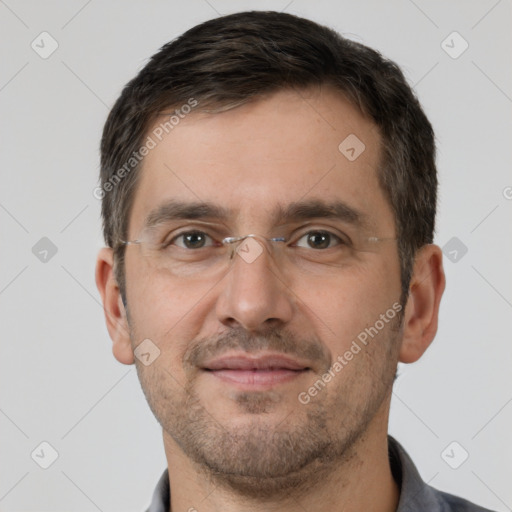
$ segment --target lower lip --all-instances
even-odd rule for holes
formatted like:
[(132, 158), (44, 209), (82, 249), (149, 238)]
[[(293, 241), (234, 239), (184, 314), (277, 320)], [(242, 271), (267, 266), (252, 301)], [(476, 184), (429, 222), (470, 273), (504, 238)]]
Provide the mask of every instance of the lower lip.
[(288, 382), (295, 379), (304, 374), (308, 370), (271, 369), (273, 370), (231, 370), (226, 369), (222, 370), (212, 370), (206, 371), (223, 381), (228, 383), (237, 384), (250, 389), (259, 388), (268, 388), (278, 384)]

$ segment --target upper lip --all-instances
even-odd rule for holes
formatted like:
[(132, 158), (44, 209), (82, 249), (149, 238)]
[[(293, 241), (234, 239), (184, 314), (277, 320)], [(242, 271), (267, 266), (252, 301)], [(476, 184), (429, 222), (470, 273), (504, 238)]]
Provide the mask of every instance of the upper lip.
[(249, 355), (245, 353), (241, 354), (227, 355), (212, 359), (203, 365), (203, 369), (210, 370), (260, 370), (281, 369), (296, 370), (296, 371), (309, 369), (308, 365), (282, 354)]

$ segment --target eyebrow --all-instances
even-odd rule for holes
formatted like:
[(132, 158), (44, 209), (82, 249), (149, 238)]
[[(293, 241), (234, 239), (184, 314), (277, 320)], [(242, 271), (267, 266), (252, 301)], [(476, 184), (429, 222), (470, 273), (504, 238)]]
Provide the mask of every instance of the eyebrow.
[(279, 206), (275, 212), (275, 218), (277, 223), (283, 223), (320, 218), (338, 220), (352, 225), (357, 228), (366, 229), (370, 227), (370, 221), (368, 215), (340, 200), (332, 201), (326, 201), (318, 199), (310, 199), (312, 200), (293, 202), (286, 206)]
[(183, 219), (195, 220), (202, 219), (217, 219), (226, 220), (229, 216), (229, 210), (223, 207), (207, 202), (184, 202), (176, 200), (171, 200), (159, 206), (148, 214), (144, 222), (144, 228), (150, 229), (162, 223), (169, 221)]
[[(360, 229), (368, 229), (371, 225), (368, 215), (340, 200), (332, 201), (326, 201), (318, 199), (293, 202), (285, 206), (279, 204), (270, 215), (276, 224), (283, 224), (319, 218), (339, 220)], [(156, 208), (147, 215), (144, 222), (144, 229), (150, 229), (160, 224), (175, 220), (215, 220), (228, 221), (233, 214), (232, 210), (210, 202), (185, 202), (177, 200), (170, 200)]]

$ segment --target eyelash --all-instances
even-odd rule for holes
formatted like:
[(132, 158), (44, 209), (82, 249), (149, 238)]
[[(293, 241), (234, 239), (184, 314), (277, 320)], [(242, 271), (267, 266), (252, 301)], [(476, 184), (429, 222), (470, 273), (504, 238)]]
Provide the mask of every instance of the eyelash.
[[(327, 235), (335, 239), (337, 243), (336, 246), (343, 245), (350, 245), (350, 241), (346, 240), (332, 232), (325, 229), (311, 229), (301, 234), (301, 235), (292, 246), (297, 246), (297, 243), (303, 238), (309, 235), (314, 234), (320, 234)], [(205, 235), (209, 238), (214, 242), (215, 242), (214, 238), (204, 231), (198, 230), (187, 230), (179, 233), (174, 236), (169, 240), (162, 243), (162, 248), (166, 248), (172, 245), (176, 245), (175, 242), (181, 237), (192, 234), (196, 234)], [(195, 250), (182, 246), (177, 246), (182, 249)], [(328, 247), (325, 249), (317, 249), (320, 250), (324, 250), (334, 248), (332, 247)], [(206, 247), (215, 247), (216, 245), (212, 244)], [(219, 241), (217, 247), (222, 245)], [(205, 247), (201, 247), (198, 249), (203, 249)]]

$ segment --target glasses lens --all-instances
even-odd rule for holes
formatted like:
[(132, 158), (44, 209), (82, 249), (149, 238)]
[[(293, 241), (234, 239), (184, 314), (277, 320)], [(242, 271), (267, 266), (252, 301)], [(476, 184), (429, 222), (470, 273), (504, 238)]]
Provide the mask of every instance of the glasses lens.
[(144, 235), (140, 240), (141, 251), (151, 267), (168, 272), (179, 277), (198, 277), (207, 278), (227, 270), (236, 258), (241, 258), (246, 264), (250, 264), (262, 257), (267, 258), (288, 272), (295, 272), (316, 274), (323, 273), (332, 273), (333, 268), (344, 268), (356, 264), (368, 254), (379, 252), (383, 242), (390, 240), (373, 237), (348, 236), (338, 230), (336, 233), (324, 230), (310, 230), (288, 239), (282, 238), (268, 239), (259, 235), (249, 235), (238, 237), (223, 237), (218, 233), (200, 229), (174, 230), (168, 235), (165, 231), (155, 230)]

